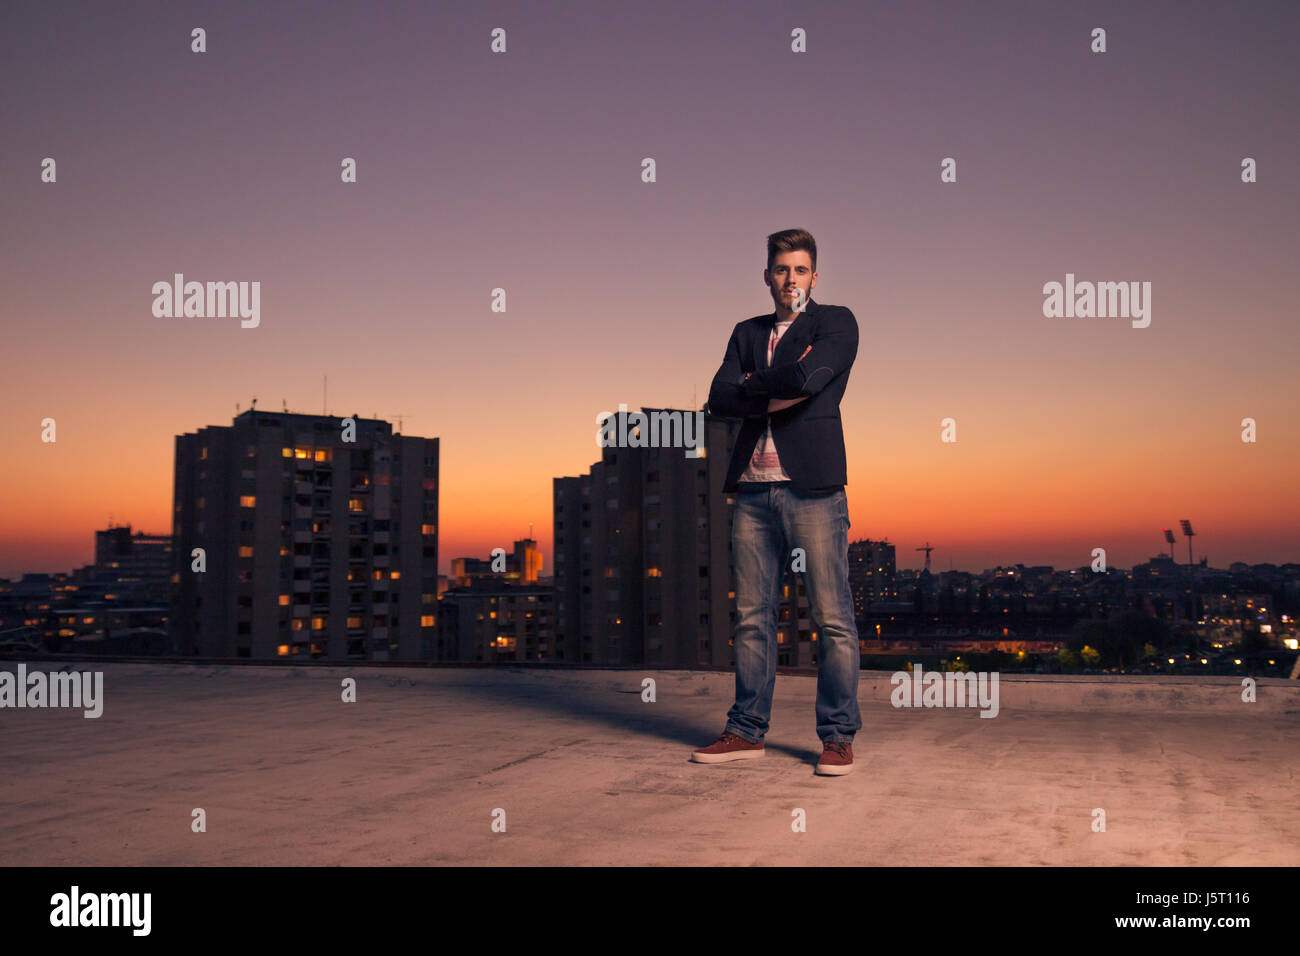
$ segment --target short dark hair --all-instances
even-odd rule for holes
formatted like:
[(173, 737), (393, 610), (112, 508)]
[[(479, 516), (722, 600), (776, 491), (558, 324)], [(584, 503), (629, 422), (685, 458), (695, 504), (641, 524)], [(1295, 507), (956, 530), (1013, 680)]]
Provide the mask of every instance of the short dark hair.
[(816, 272), (817, 258), (816, 242), (810, 232), (803, 229), (789, 229), (771, 234), (767, 238), (767, 269), (771, 269), (774, 259), (779, 253), (800, 250), (809, 252), (812, 264), (812, 270)]

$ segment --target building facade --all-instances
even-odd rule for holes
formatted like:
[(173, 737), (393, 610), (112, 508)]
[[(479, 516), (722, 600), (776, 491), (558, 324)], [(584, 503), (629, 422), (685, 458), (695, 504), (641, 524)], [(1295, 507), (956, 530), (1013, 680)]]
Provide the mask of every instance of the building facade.
[[(606, 445), (587, 475), (553, 479), (555, 616), (557, 659), (591, 664), (681, 666), (732, 665), (736, 608), (730, 532), (735, 498), (722, 492), (727, 465), (740, 427), (738, 422), (703, 414), (703, 448), (638, 444)], [(778, 663), (786, 667), (815, 664), (815, 640), (802, 579), (787, 566), (778, 613)], [(615, 434), (631, 438), (655, 416), (692, 415), (684, 410), (642, 409), (640, 414), (620, 412), (613, 417)]]
[(230, 426), (215, 426), (175, 437), (173, 544), (175, 589), (171, 621), (179, 654), (209, 657), (414, 660), (431, 658), (437, 606), (438, 439), (393, 434), (391, 424), (383, 420), (249, 410), (235, 417)]

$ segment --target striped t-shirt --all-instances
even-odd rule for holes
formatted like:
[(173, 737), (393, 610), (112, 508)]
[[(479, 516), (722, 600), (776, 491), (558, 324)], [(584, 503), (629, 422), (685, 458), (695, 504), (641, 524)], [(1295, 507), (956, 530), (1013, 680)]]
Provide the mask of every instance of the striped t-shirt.
[[(769, 423), (756, 445), (748, 466), (738, 480), (759, 482), (790, 481), (789, 477), (781, 465)], [(767, 363), (770, 368), (777, 343), (794, 320), (775, 323), (769, 338), (767, 353)]]

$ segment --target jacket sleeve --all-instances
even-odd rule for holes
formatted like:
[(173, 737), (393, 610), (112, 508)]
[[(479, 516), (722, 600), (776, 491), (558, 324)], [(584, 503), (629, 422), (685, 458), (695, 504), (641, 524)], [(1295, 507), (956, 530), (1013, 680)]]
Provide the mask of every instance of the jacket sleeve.
[(757, 371), (748, 378), (741, 390), (746, 397), (762, 399), (791, 399), (814, 395), (852, 365), (857, 353), (859, 333), (855, 315), (846, 307), (838, 307), (825, 313), (810, 344), (810, 349), (800, 361)]
[(733, 418), (765, 418), (768, 403), (766, 398), (746, 395), (740, 383), (746, 373), (741, 364), (741, 353), (739, 344), (741, 324), (737, 324), (729, 340), (724, 359), (712, 382), (706, 407), (710, 414)]

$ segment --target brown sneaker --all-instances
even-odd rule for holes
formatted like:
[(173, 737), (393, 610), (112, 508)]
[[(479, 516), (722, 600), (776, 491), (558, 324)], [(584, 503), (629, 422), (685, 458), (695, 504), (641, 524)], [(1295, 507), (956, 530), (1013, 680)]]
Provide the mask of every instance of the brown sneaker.
[(841, 775), (853, 771), (853, 762), (852, 747), (850, 743), (838, 742), (823, 742), (824, 750), (815, 768), (815, 773), (826, 775)]
[(691, 760), (695, 762), (710, 763), (761, 757), (764, 753), (763, 741), (751, 742), (733, 733), (725, 731), (712, 745), (692, 751)]

